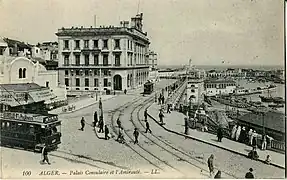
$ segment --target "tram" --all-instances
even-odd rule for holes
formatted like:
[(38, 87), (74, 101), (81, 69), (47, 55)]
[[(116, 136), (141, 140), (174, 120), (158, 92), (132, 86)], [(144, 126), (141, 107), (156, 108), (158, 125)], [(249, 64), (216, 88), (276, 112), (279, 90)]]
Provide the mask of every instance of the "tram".
[(153, 83), (149, 81), (145, 83), (144, 86), (144, 94), (151, 94), (154, 90), (154, 83)]
[(24, 148), (24, 149), (37, 151), (40, 152), (44, 146), (50, 150), (56, 149), (61, 142), (61, 131), (60, 127), (62, 122), (59, 120), (57, 115), (48, 114), (48, 113), (44, 115), (40, 114), (30, 114), (18, 112), (4, 112), (6, 111), (0, 113), (1, 133), (1, 146), (16, 147)]

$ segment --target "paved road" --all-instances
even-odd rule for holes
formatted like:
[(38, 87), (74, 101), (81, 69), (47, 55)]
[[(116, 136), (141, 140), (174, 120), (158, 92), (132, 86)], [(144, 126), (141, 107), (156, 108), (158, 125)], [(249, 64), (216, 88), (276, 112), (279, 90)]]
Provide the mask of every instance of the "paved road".
[[(34, 169), (36, 175), (38, 171), (61, 167), (62, 172), (68, 172), (84, 169), (92, 172), (101, 169), (102, 171), (123, 169), (126, 170), (134, 170), (135, 175), (121, 176), (132, 178), (132, 177), (141, 178), (141, 177), (152, 178), (162, 177), (169, 178), (174, 177), (205, 178), (208, 176), (206, 162), (208, 157), (212, 152), (215, 156), (215, 166), (224, 171), (223, 175), (230, 178), (235, 177), (242, 178), (251, 166), (255, 171), (255, 177), (260, 178), (283, 177), (284, 171), (263, 164), (223, 150), (215, 147), (204, 144), (169, 133), (164, 130), (153, 121), (149, 120), (153, 134), (148, 134), (145, 136), (142, 132), (144, 128), (141, 123), (143, 110), (135, 109), (136, 105), (143, 103), (140, 101), (149, 98), (136, 94), (131, 95), (120, 95), (115, 99), (108, 100), (103, 102), (104, 114), (104, 119), (113, 135), (117, 135), (113, 131), (112, 121), (118, 116), (120, 116), (126, 133), (127, 144), (121, 144), (115, 141), (115, 137), (107, 141), (98, 138), (92, 127), (88, 124), (92, 124), (94, 111), (98, 109), (98, 104), (74, 112), (69, 114), (65, 114), (58, 116), (62, 121), (62, 126), (61, 131), (63, 134), (62, 143), (57, 151), (50, 154), (51, 166), (38, 164), (41, 155), (23, 151), (19, 154), (14, 150), (1, 148), (5, 157), (3, 173), (11, 172), (9, 168), (18, 166), (29, 169)], [(127, 137), (132, 135), (133, 129), (135, 126), (139, 128), (141, 133), (139, 139), (140, 145), (134, 145), (132, 140)], [(83, 115), (87, 123), (84, 132), (80, 131), (80, 120)], [(121, 112), (113, 110), (133, 101), (135, 102)], [(119, 174), (106, 176), (100, 175), (87, 175), (94, 178), (99, 177), (119, 177)], [(23, 178), (19, 168), (17, 169), (14, 178)], [(80, 178), (87, 177), (84, 171), (82, 175), (70, 176), (70, 178)], [(162, 81), (156, 88), (164, 87), (168, 81)], [(155, 170), (159, 170), (160, 174), (154, 175), (150, 174)], [(140, 170), (140, 174), (135, 170)], [(139, 110), (139, 119), (137, 114)], [(114, 113), (114, 117), (110, 116)]]
[[(67, 172), (67, 175), (61, 175), (61, 177), (67, 176), (70, 178), (85, 178), (85, 172), (76, 176), (68, 176), (71, 170), (76, 170), (87, 169), (91, 171), (96, 171), (97, 169), (108, 170), (116, 170), (120, 169), (131, 170), (135, 170), (142, 169), (145, 165), (146, 162), (143, 160), (128, 147), (113, 140), (106, 141), (98, 138), (95, 133), (92, 127), (88, 125), (88, 124), (92, 124), (94, 111), (98, 109), (98, 104), (96, 104), (72, 113), (59, 115), (59, 117), (62, 121), (61, 131), (62, 133), (62, 142), (57, 151), (51, 152), (49, 156), (52, 163), (52, 165), (40, 165), (39, 161), (41, 158), (40, 154), (36, 154), (31, 152), (6, 148), (1, 148), (2, 156), (6, 158), (2, 158), (3, 177), (18, 178), (23, 178), (22, 171), (25, 169), (33, 170), (31, 178), (51, 178), (51, 176), (39, 176), (39, 173), (43, 170), (58, 169), (60, 168), (63, 172)], [(120, 95), (115, 98), (103, 102), (104, 114), (104, 119), (107, 125), (110, 127), (109, 121), (107, 121), (109, 112), (125, 103), (133, 101), (136, 98), (142, 98), (142, 95), (135, 93), (134, 94), (124, 95)], [(83, 115), (87, 123), (84, 132), (78, 130), (80, 127), (80, 120)], [(162, 80), (155, 88), (162, 88), (171, 82), (167, 80)], [(138, 178), (142, 177), (135, 172)], [(107, 176), (113, 179), (114, 175)], [(133, 174), (126, 177), (132, 178)], [(149, 168), (149, 173), (151, 173), (151, 169)], [(10, 169), (14, 169), (13, 173)], [(120, 174), (114, 176), (119, 177)], [(93, 177), (101, 177), (100, 175)], [(123, 174), (121, 177), (125, 177)], [(153, 174), (151, 177), (155, 177)]]

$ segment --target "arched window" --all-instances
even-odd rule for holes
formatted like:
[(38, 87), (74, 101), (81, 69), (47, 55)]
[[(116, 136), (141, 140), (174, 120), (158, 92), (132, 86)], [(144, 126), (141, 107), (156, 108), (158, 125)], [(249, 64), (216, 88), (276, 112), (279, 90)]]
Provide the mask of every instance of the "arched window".
[(19, 71), (19, 78), (22, 78), (22, 68), (20, 68)]
[(24, 68), (23, 71), (23, 78), (26, 78), (26, 68)]

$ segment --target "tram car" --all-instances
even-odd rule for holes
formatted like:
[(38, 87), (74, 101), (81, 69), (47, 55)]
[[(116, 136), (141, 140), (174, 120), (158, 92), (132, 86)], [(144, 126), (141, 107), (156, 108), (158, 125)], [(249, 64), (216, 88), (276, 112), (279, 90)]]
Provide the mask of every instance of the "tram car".
[(57, 115), (48, 114), (44, 115), (40, 114), (31, 114), (15, 112), (0, 112), (1, 134), (1, 146), (24, 148), (26, 150), (33, 150), (36, 152), (41, 152), (43, 147), (46, 146), (47, 149), (52, 150), (56, 149), (61, 142), (61, 131), (60, 127), (62, 122), (59, 120)]
[(145, 83), (144, 86), (144, 94), (151, 94), (154, 90), (154, 83), (153, 83), (149, 81)]

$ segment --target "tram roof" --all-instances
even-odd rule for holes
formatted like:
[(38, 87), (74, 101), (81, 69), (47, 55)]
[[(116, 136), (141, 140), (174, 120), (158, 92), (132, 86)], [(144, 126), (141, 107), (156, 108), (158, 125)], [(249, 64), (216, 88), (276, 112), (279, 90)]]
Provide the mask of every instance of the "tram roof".
[(0, 115), (1, 119), (5, 119), (14, 121), (18, 121), (30, 123), (34, 123), (47, 124), (51, 122), (56, 122), (58, 120), (58, 116), (53, 114), (49, 114), (45, 115), (41, 114), (23, 113), (15, 112), (2, 112), (4, 113), (0, 113)]

